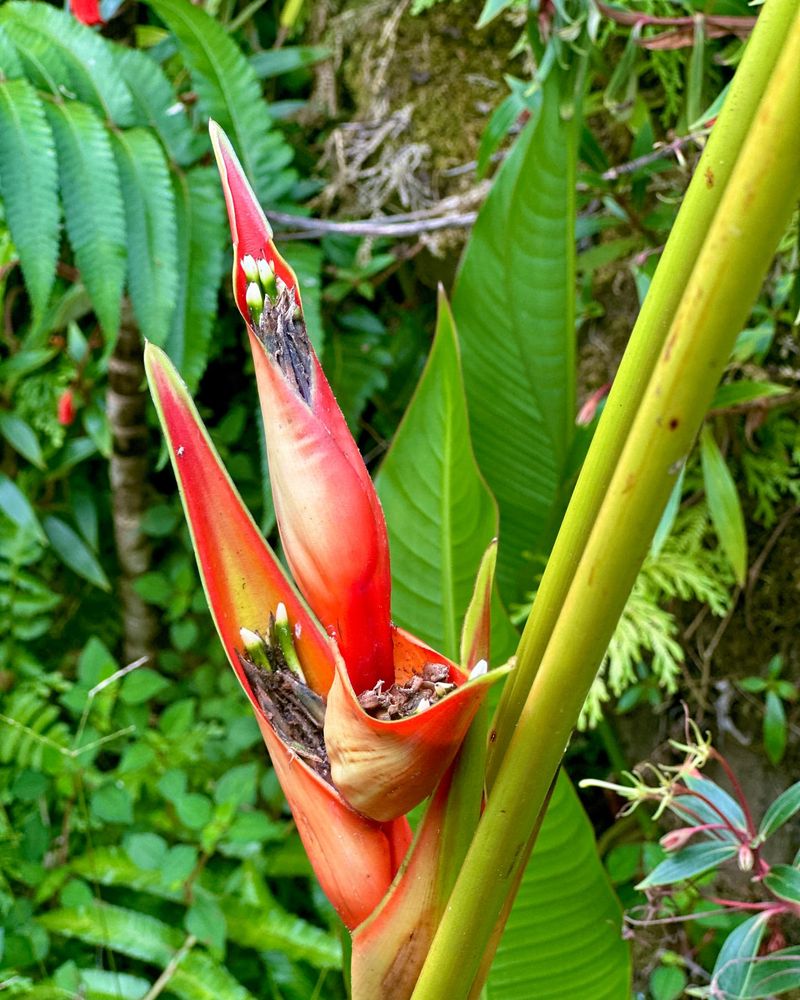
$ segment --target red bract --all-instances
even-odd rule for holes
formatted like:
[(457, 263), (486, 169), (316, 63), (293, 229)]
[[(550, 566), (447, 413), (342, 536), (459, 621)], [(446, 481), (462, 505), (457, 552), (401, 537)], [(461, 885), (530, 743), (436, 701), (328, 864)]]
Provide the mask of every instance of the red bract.
[(234, 243), (234, 292), (249, 333), (266, 432), (271, 484), (278, 524), (289, 565), (309, 610), (256, 528), (220, 462), (184, 386), (164, 353), (151, 345), (145, 350), (148, 379), (167, 437), (209, 603), (226, 653), (251, 703), (311, 861), (323, 887), (349, 927), (358, 926), (385, 896), (411, 840), (404, 814), (430, 794), (449, 767), (487, 689), (500, 673), (486, 674), (484, 662), (473, 681), (454, 664), (391, 623), (389, 549), (383, 513), (367, 470), (306, 335), (296, 275), (275, 250), (269, 225), (224, 134), (212, 123), (211, 136), (221, 173)]
[(88, 26), (92, 26), (104, 23), (98, 0), (70, 0), (70, 9), (76, 19)]

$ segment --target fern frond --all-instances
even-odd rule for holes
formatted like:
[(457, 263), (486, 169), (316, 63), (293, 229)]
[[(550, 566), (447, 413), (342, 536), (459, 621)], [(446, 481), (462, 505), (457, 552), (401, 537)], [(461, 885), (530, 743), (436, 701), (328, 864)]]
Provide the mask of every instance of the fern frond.
[(17, 51), (4, 26), (0, 23), (0, 76), (6, 79), (14, 79), (24, 75), (22, 64), (18, 55)]
[(209, 167), (201, 167), (173, 177), (178, 229), (178, 249), (177, 256), (179, 279), (176, 307), (165, 347), (190, 389), (195, 388), (207, 365), (211, 333), (217, 309), (217, 296), (224, 269), (224, 241), (225, 210), (216, 171)]
[(126, 269), (126, 233), (119, 179), (108, 133), (90, 107), (77, 102), (48, 105), (46, 111), (55, 137), (66, 228), (82, 278), (100, 322), (108, 338), (115, 337), (119, 327), (120, 305)]
[(148, 0), (149, 4), (175, 35), (192, 78), (202, 112), (218, 121), (228, 134), (258, 195), (263, 202), (271, 203), (286, 193), (294, 180), (280, 173), (293, 157), (292, 151), (279, 132), (272, 130), (272, 123), (253, 68), (220, 23), (202, 9), (185, 0)]
[[(36, 919), (50, 931), (96, 946), (109, 948), (124, 955), (163, 967), (167, 965), (184, 943), (184, 935), (160, 920), (137, 911), (99, 902), (92, 907), (64, 908), (44, 913)], [(169, 993), (183, 1000), (255, 1000), (252, 994), (247, 990), (223, 967), (202, 951), (190, 949), (177, 966), (169, 982)]]
[(25, 78), (0, 82), (0, 190), (11, 235), (18, 253), (26, 285), (37, 315), (41, 315), (47, 303), (53, 284), (58, 253), (60, 209), (58, 199), (57, 170), (54, 141), (41, 101), (30, 83)]
[[(7, 21), (0, 26), (9, 42), (13, 45), (18, 60), (23, 69), (23, 75), (42, 91), (51, 93), (61, 99), (66, 88), (64, 82), (68, 77), (68, 71), (57, 50), (53, 50), (45, 38), (31, 29), (22, 21)], [(67, 96), (72, 94), (67, 89)]]
[(29, 2), (25, 0), (11, 0), (0, 10), (0, 19), (13, 31), (19, 23), (46, 40), (50, 52), (59, 58), (61, 65), (66, 67), (67, 78), (59, 80), (60, 85), (72, 91), (79, 99), (95, 108), (110, 121), (118, 125), (131, 124), (133, 110), (131, 97), (126, 84), (117, 70), (109, 43), (66, 12), (44, 3)]
[(163, 346), (170, 328), (177, 287), (175, 203), (169, 173), (160, 144), (146, 129), (135, 128), (112, 133), (112, 145), (121, 183), (127, 224), (128, 282), (133, 308), (143, 334), (159, 346)]
[(133, 99), (135, 123), (152, 129), (158, 136), (172, 161), (184, 167), (198, 158), (202, 141), (191, 129), (185, 110), (182, 105), (178, 105), (171, 84), (159, 65), (145, 53), (134, 49), (125, 48), (118, 52), (116, 59), (117, 66), (129, 88)]
[(63, 750), (68, 748), (70, 737), (68, 727), (59, 718), (60, 713), (57, 707), (48, 703), (36, 690), (29, 686), (20, 686), (4, 704), (0, 726), (0, 763), (7, 764), (13, 761), (16, 768), (28, 767), (40, 770), (51, 770)]

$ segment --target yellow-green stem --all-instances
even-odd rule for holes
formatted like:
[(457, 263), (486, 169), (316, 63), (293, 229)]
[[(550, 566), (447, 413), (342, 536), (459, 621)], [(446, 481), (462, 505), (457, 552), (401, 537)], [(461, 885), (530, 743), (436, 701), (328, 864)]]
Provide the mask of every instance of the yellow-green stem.
[(615, 627), (681, 465), (689, 451), (735, 339), (750, 310), (777, 243), (789, 221), (800, 187), (800, 14), (796, 6), (774, 69), (664, 342), (585, 547), (496, 779), (483, 815), (413, 995), (414, 1000), (459, 1000), (468, 996), (511, 887), (586, 694)]
[(630, 339), (602, 417), (561, 528), (520, 643), (517, 668), (508, 681), (494, 723), (495, 738), (489, 750), (487, 782), (490, 789), (509, 742), (605, 493), (690, 273), (712, 221), (796, 10), (798, 0), (769, 0), (763, 8), (720, 115), (698, 165)]

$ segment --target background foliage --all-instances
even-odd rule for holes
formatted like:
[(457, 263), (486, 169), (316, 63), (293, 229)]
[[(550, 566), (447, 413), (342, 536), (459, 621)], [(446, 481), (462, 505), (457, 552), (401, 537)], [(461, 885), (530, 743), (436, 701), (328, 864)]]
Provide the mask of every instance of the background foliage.
[[(140, 529), (151, 555), (132, 585), (159, 622), (147, 663), (128, 670), (108, 470), (120, 424), (109, 402), (109, 373), (122, 327), (164, 346), (193, 390), (227, 466), (266, 532), (275, 527), (249, 363), (224, 276), (229, 265), (224, 210), (205, 128), (212, 116), (227, 130), (263, 202), (290, 232), (282, 246), (301, 277), (310, 330), (351, 428), (374, 467), (395, 440), (377, 479), (391, 530), (396, 618), (445, 651), (454, 647), (478, 558), (500, 523), (500, 596), (514, 623), (523, 620), (612, 374), (741, 41), (709, 30), (715, 15), (753, 15), (744, 1), (625, 4), (617, 11), (567, 3), (574, 25), (542, 52), (535, 15), (518, 2), (374, 4), (367, 18), (355, 3), (334, 11), (224, 0), (102, 4), (109, 23), (92, 30), (50, 3), (14, 0), (0, 7), (0, 291), (3, 303), (0, 394), (0, 980), (10, 996), (344, 997), (340, 928), (314, 884), (252, 717), (217, 647), (172, 481), (155, 433), (148, 436)], [(797, 763), (798, 526), (798, 244), (796, 224), (787, 236), (665, 516), (569, 752), (571, 770), (600, 776), (630, 766), (683, 725), (679, 699), (724, 742), (732, 762), (769, 796), (786, 787)], [(621, 968), (617, 907), (594, 860), (589, 822), (562, 781), (489, 985), (489, 996), (524, 996), (563, 959), (563, 947), (587, 948), (586, 927), (569, 907), (590, 890), (608, 918), (596, 968)], [(701, 923), (634, 927), (636, 990), (659, 1000), (708, 984), (724, 940), (739, 918), (726, 916)], [(633, 914), (645, 901), (635, 886), (664, 856), (651, 822), (614, 817), (620, 801), (589, 792), (585, 798), (611, 882)], [(459, 342), (431, 341), (438, 278), (452, 291)], [(499, 660), (514, 650), (513, 629), (498, 598), (494, 638)], [(465, 249), (463, 224), (435, 230), (429, 222), (482, 206)], [(681, 914), (700, 905), (691, 885), (667, 901)], [(366, 235), (348, 233), (336, 220), (373, 213)], [(474, 452), (443, 432), (470, 424)], [(572, 42), (582, 31), (583, 77), (576, 76)], [(551, 900), (543, 922), (527, 905), (545, 894)], [(622, 996), (625, 984), (606, 978), (607, 996)], [(519, 964), (535, 942), (542, 961)], [(773, 928), (791, 944), (796, 924)], [(309, 216), (335, 221), (315, 230)], [(586, 855), (564, 850), (578, 838)]]

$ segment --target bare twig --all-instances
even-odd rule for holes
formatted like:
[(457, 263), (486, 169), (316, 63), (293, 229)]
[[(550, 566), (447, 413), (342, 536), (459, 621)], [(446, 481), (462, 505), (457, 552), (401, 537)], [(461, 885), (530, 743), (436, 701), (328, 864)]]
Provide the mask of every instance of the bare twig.
[(179, 965), (196, 944), (197, 940), (195, 935), (189, 934), (181, 947), (172, 957), (162, 973), (142, 1000), (155, 1000), (164, 990), (173, 976)]
[(349, 222), (341, 222), (333, 220), (309, 219), (277, 213), (271, 213), (271, 217), (274, 221), (296, 226), (296, 230), (281, 233), (281, 240), (306, 239), (318, 238), (328, 233), (334, 233), (357, 236), (374, 237), (384, 236), (397, 238), (406, 237), (452, 228), (467, 228), (473, 226), (478, 212), (472, 211), (416, 221), (394, 223), (389, 221), (392, 217), (383, 222), (376, 220), (361, 220)]
[(668, 143), (658, 145), (650, 152), (642, 155), (632, 160), (610, 168), (600, 175), (602, 180), (615, 180), (626, 174), (632, 173), (644, 166), (657, 161), (667, 155), (673, 155), (680, 161), (683, 148), (693, 143), (701, 147), (703, 142), (709, 133), (710, 128), (703, 128), (682, 136), (677, 137)]

